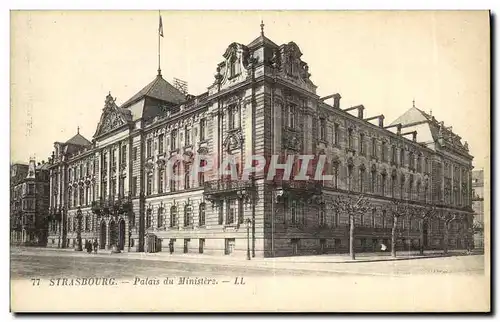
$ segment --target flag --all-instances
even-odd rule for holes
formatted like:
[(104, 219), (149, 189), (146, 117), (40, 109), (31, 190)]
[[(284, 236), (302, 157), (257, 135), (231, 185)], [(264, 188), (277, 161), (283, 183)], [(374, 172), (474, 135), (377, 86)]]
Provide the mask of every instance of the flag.
[(159, 19), (159, 36), (164, 37), (163, 33), (163, 29), (162, 18), (160, 14)]

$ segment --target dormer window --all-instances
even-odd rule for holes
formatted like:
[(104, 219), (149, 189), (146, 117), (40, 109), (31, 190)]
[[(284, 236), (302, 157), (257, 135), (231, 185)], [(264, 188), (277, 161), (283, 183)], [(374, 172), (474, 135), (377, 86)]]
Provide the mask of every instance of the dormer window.
[(235, 77), (237, 75), (236, 70), (236, 58), (233, 56), (229, 61), (229, 78)]

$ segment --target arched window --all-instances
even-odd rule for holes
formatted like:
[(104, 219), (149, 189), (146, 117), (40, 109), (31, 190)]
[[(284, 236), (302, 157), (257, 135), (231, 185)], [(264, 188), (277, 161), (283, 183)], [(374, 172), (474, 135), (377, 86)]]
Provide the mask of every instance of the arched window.
[(359, 190), (360, 192), (364, 192), (365, 184), (365, 173), (366, 175), (365, 167), (362, 165), (361, 164), (359, 171)]
[(199, 206), (199, 226), (205, 226), (205, 203), (201, 203)]
[(184, 226), (192, 226), (192, 217), (193, 219), (192, 212), (192, 208), (190, 205), (186, 205), (184, 208)]
[(371, 174), (370, 190), (372, 193), (376, 193), (376, 182), (377, 174), (376, 169), (372, 169)]
[(372, 210), (371, 219), (371, 223), (370, 221), (371, 228), (375, 228), (376, 210), (377, 212), (376, 208), (373, 208)]
[(172, 172), (172, 177), (170, 180), (170, 190), (171, 192), (175, 192), (177, 189), (177, 179), (179, 172), (179, 163), (177, 162), (173, 165)]
[(204, 172), (201, 171), (201, 168), (206, 166), (206, 160), (201, 160), (200, 163), (200, 168), (198, 172), (198, 178), (199, 186), (203, 186), (205, 181), (205, 177)]
[(90, 199), (91, 195), (90, 197), (90, 186), (88, 186), (86, 187), (86, 191), (85, 200), (87, 205), (90, 204), (91, 200)]
[(164, 209), (161, 207), (160, 207), (157, 212), (157, 224), (158, 228), (163, 227), (165, 223), (164, 220)]
[(381, 223), (382, 228), (386, 228), (386, 210), (382, 210), (382, 216), (381, 221), (382, 219), (382, 225)]
[(176, 206), (172, 206), (170, 210), (170, 227), (176, 227), (177, 225), (177, 208)]

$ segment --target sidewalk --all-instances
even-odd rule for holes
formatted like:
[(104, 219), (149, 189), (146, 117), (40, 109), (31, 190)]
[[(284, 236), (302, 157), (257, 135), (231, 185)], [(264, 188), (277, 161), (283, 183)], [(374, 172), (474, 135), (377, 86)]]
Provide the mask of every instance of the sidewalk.
[(462, 250), (458, 251), (449, 250), (448, 255), (444, 255), (442, 251), (426, 251), (424, 255), (419, 255), (418, 251), (408, 252), (401, 251), (397, 253), (398, 258), (392, 258), (389, 253), (361, 253), (356, 256), (356, 260), (351, 260), (349, 254), (331, 254), (307, 256), (282, 257), (274, 258), (253, 258), (247, 261), (245, 257), (207, 255), (194, 253), (190, 254), (169, 254), (168, 252), (152, 253), (136, 253), (138, 252), (112, 253), (109, 251), (102, 251), (96, 254), (88, 254), (85, 252), (78, 252), (71, 249), (19, 247), (11, 247), (11, 254), (25, 255), (79, 257), (110, 257), (127, 259), (160, 261), (199, 264), (227, 266), (250, 267), (273, 269), (300, 270), (318, 270), (335, 272), (335, 267), (340, 267), (335, 264), (391, 261), (410, 260), (441, 257), (458, 256), (467, 254)]

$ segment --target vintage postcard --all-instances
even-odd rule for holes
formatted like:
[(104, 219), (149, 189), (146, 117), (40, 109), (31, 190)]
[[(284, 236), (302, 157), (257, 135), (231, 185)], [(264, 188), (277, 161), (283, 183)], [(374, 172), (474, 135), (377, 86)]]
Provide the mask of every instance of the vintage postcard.
[(484, 11), (29, 11), (11, 11), (11, 97), (10, 240), (11, 312), (490, 312), (490, 12)]

